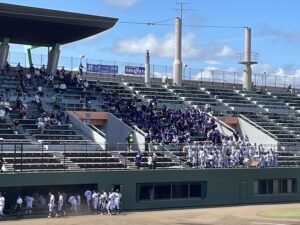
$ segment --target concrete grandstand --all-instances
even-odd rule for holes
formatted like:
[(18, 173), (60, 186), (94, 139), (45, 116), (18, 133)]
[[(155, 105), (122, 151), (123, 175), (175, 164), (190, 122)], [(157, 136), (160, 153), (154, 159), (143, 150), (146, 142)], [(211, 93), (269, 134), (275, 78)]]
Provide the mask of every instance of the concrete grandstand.
[[(8, 206), (6, 214), (14, 216), (13, 203), (18, 194), (30, 194), (38, 190), (44, 194), (50, 190), (55, 191), (60, 189), (72, 192), (82, 192), (86, 189), (120, 189), (125, 197), (123, 205), (124, 209), (138, 209), (274, 202), (289, 201), (298, 201), (300, 197), (299, 173), (300, 121), (299, 107), (300, 95), (297, 90), (255, 85), (251, 84), (251, 64), (257, 63), (257, 58), (252, 58), (250, 52), (251, 28), (246, 28), (246, 44), (242, 62), (245, 66), (244, 82), (240, 84), (182, 80), (181, 49), (181, 36), (177, 38), (173, 78), (162, 82), (162, 78), (150, 78), (149, 55), (148, 51), (144, 74), (146, 78), (115, 72), (91, 71), (74, 71), (58, 67), (60, 51), (59, 45), (78, 40), (113, 27), (117, 20), (113, 18), (91, 16), (64, 12), (0, 4), (1, 23), (7, 22), (11, 26), (3, 26), (0, 35), (3, 41), (0, 47), (0, 64), (1, 72), (0, 151), (1, 167), (6, 168), (1, 175), (0, 191), (6, 194)], [(28, 69), (19, 64), (14, 65), (8, 59), (10, 41), (14, 43), (49, 46), (53, 46), (48, 57), (47, 67), (36, 67), (31, 59)], [(54, 30), (59, 26), (65, 27), (67, 33), (51, 36), (29, 32), (27, 36), (22, 36), (11, 28), (18, 23), (33, 24), (33, 22)], [(181, 35), (180, 19), (176, 18), (176, 32)], [(69, 35), (68, 30), (79, 29), (77, 35)], [(46, 208), (35, 211), (44, 215)], [(113, 70), (115, 65), (105, 65)], [(148, 193), (155, 192), (152, 199)], [(90, 21), (87, 26), (82, 20)]]

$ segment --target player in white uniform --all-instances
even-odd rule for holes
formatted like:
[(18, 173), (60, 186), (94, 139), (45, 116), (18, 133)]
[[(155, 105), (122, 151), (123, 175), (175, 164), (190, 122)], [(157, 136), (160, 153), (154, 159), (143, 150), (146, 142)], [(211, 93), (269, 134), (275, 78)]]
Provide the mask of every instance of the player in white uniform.
[(103, 190), (102, 189), (102, 194), (101, 194), (99, 199), (100, 201), (100, 210), (102, 216), (104, 212), (106, 212), (107, 197), (107, 193)]
[(92, 196), (92, 192), (90, 190), (86, 190), (84, 194), (85, 198), (86, 196), (87, 206), (89, 210), (91, 209), (90, 205)]
[(79, 193), (78, 192), (76, 196), (77, 204), (77, 211), (79, 211), (81, 207), (81, 197)]
[(17, 197), (15, 208), (15, 212), (17, 215), (18, 218), (19, 216), (19, 214), (21, 210), (23, 202), (23, 200), (20, 195)]
[(50, 199), (48, 205), (49, 209), (49, 213), (48, 218), (51, 218), (54, 212), (55, 198), (55, 197), (50, 191), (49, 194)]
[(115, 203), (117, 210), (118, 215), (120, 212), (120, 203), (122, 198), (122, 194), (120, 193), (118, 189), (116, 189), (115, 195), (116, 197), (115, 199)]
[(61, 216), (63, 211), (64, 199), (63, 195), (59, 192), (58, 193), (58, 200), (57, 204), (58, 204), (57, 206), (57, 210), (56, 217)]
[(93, 208), (95, 212), (97, 212), (98, 206), (99, 196), (98, 198), (98, 194), (94, 189), (92, 196)]
[(4, 213), (3, 213), (5, 205), (5, 200), (4, 195), (3, 197), (1, 191), (0, 193), (0, 220), (2, 216), (3, 217), (4, 217)]
[(77, 202), (76, 198), (72, 195), (71, 195), (68, 200), (68, 201), (71, 205), (71, 212), (76, 213), (77, 213)]
[(25, 196), (24, 200), (26, 204), (25, 214), (30, 214), (32, 213), (32, 209), (34, 200), (34, 198), (30, 196)]
[(116, 197), (115, 192), (109, 192), (108, 203), (106, 207), (107, 209), (108, 215), (111, 215), (111, 211), (115, 208), (115, 201)]

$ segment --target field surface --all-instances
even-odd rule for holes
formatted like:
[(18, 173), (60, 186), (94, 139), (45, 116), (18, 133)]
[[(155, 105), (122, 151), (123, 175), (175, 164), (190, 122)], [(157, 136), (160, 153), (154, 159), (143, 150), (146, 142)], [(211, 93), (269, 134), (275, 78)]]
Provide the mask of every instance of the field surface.
[(189, 209), (179, 209), (148, 211), (128, 212), (124, 212), (117, 216), (97, 215), (74, 216), (70, 216), (63, 218), (50, 218), (28, 219), (1, 221), (0, 224), (15, 225), (94, 225), (98, 224), (105, 225), (157, 225), (236, 225), (300, 225), (300, 204), (294, 204), (261, 205), (239, 206), (221, 207)]

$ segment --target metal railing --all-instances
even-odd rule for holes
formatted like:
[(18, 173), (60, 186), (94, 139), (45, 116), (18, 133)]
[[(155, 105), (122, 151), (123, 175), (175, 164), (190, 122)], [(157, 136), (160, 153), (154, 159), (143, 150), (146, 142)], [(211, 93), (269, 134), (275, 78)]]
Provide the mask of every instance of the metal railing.
[[(235, 72), (223, 70), (212, 70), (208, 68), (196, 68), (184, 67), (182, 73), (183, 81), (194, 81), (214, 83), (221, 85), (230, 84), (237, 85), (242, 83), (242, 67), (239, 72)], [(264, 88), (269, 87), (282, 88), (282, 91), (286, 91), (286, 89), (290, 84), (293, 89), (300, 89), (300, 77), (295, 74), (284, 75), (268, 74), (263, 71), (251, 74), (253, 83), (256, 88)], [(81, 61), (85, 68), (87, 64), (94, 64), (113, 65), (118, 66), (118, 74), (124, 75), (125, 74), (125, 66), (130, 66), (143, 67), (145, 63), (139, 63), (115, 61), (88, 59), (81, 59), (78, 57), (62, 57), (59, 58), (58, 68), (65, 67), (66, 70), (77, 71)], [(165, 65), (152, 65), (150, 67), (150, 72), (151, 78), (161, 78), (162, 76), (166, 76), (170, 79), (172, 79), (173, 69), (171, 66)], [(8, 62), (13, 66), (20, 62), (22, 66), (29, 67), (26, 53), (22, 53), (10, 52), (9, 55)], [(48, 57), (47, 55), (39, 54), (32, 54), (33, 63), (35, 67), (40, 67), (43, 65), (47, 65)], [(143, 75), (131, 75), (127, 74), (127, 76), (138, 77), (143, 77)], [(258, 59), (255, 53), (252, 57), (255, 62)], [(101, 73), (96, 73), (95, 79), (100, 78)], [(115, 78), (117, 76), (111, 76)]]

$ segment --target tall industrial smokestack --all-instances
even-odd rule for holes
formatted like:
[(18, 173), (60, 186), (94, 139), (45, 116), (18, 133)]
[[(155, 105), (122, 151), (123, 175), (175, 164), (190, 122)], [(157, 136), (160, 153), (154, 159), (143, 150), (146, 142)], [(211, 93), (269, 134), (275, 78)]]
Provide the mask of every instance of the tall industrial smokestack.
[(150, 55), (149, 50), (146, 50), (146, 55), (145, 70), (145, 82), (146, 86), (150, 86), (151, 85), (150, 80)]
[(173, 65), (173, 85), (177, 85), (180, 86), (182, 85), (182, 63), (181, 59), (182, 43), (182, 23), (181, 18), (177, 17), (176, 19), (175, 26), (175, 57)]

